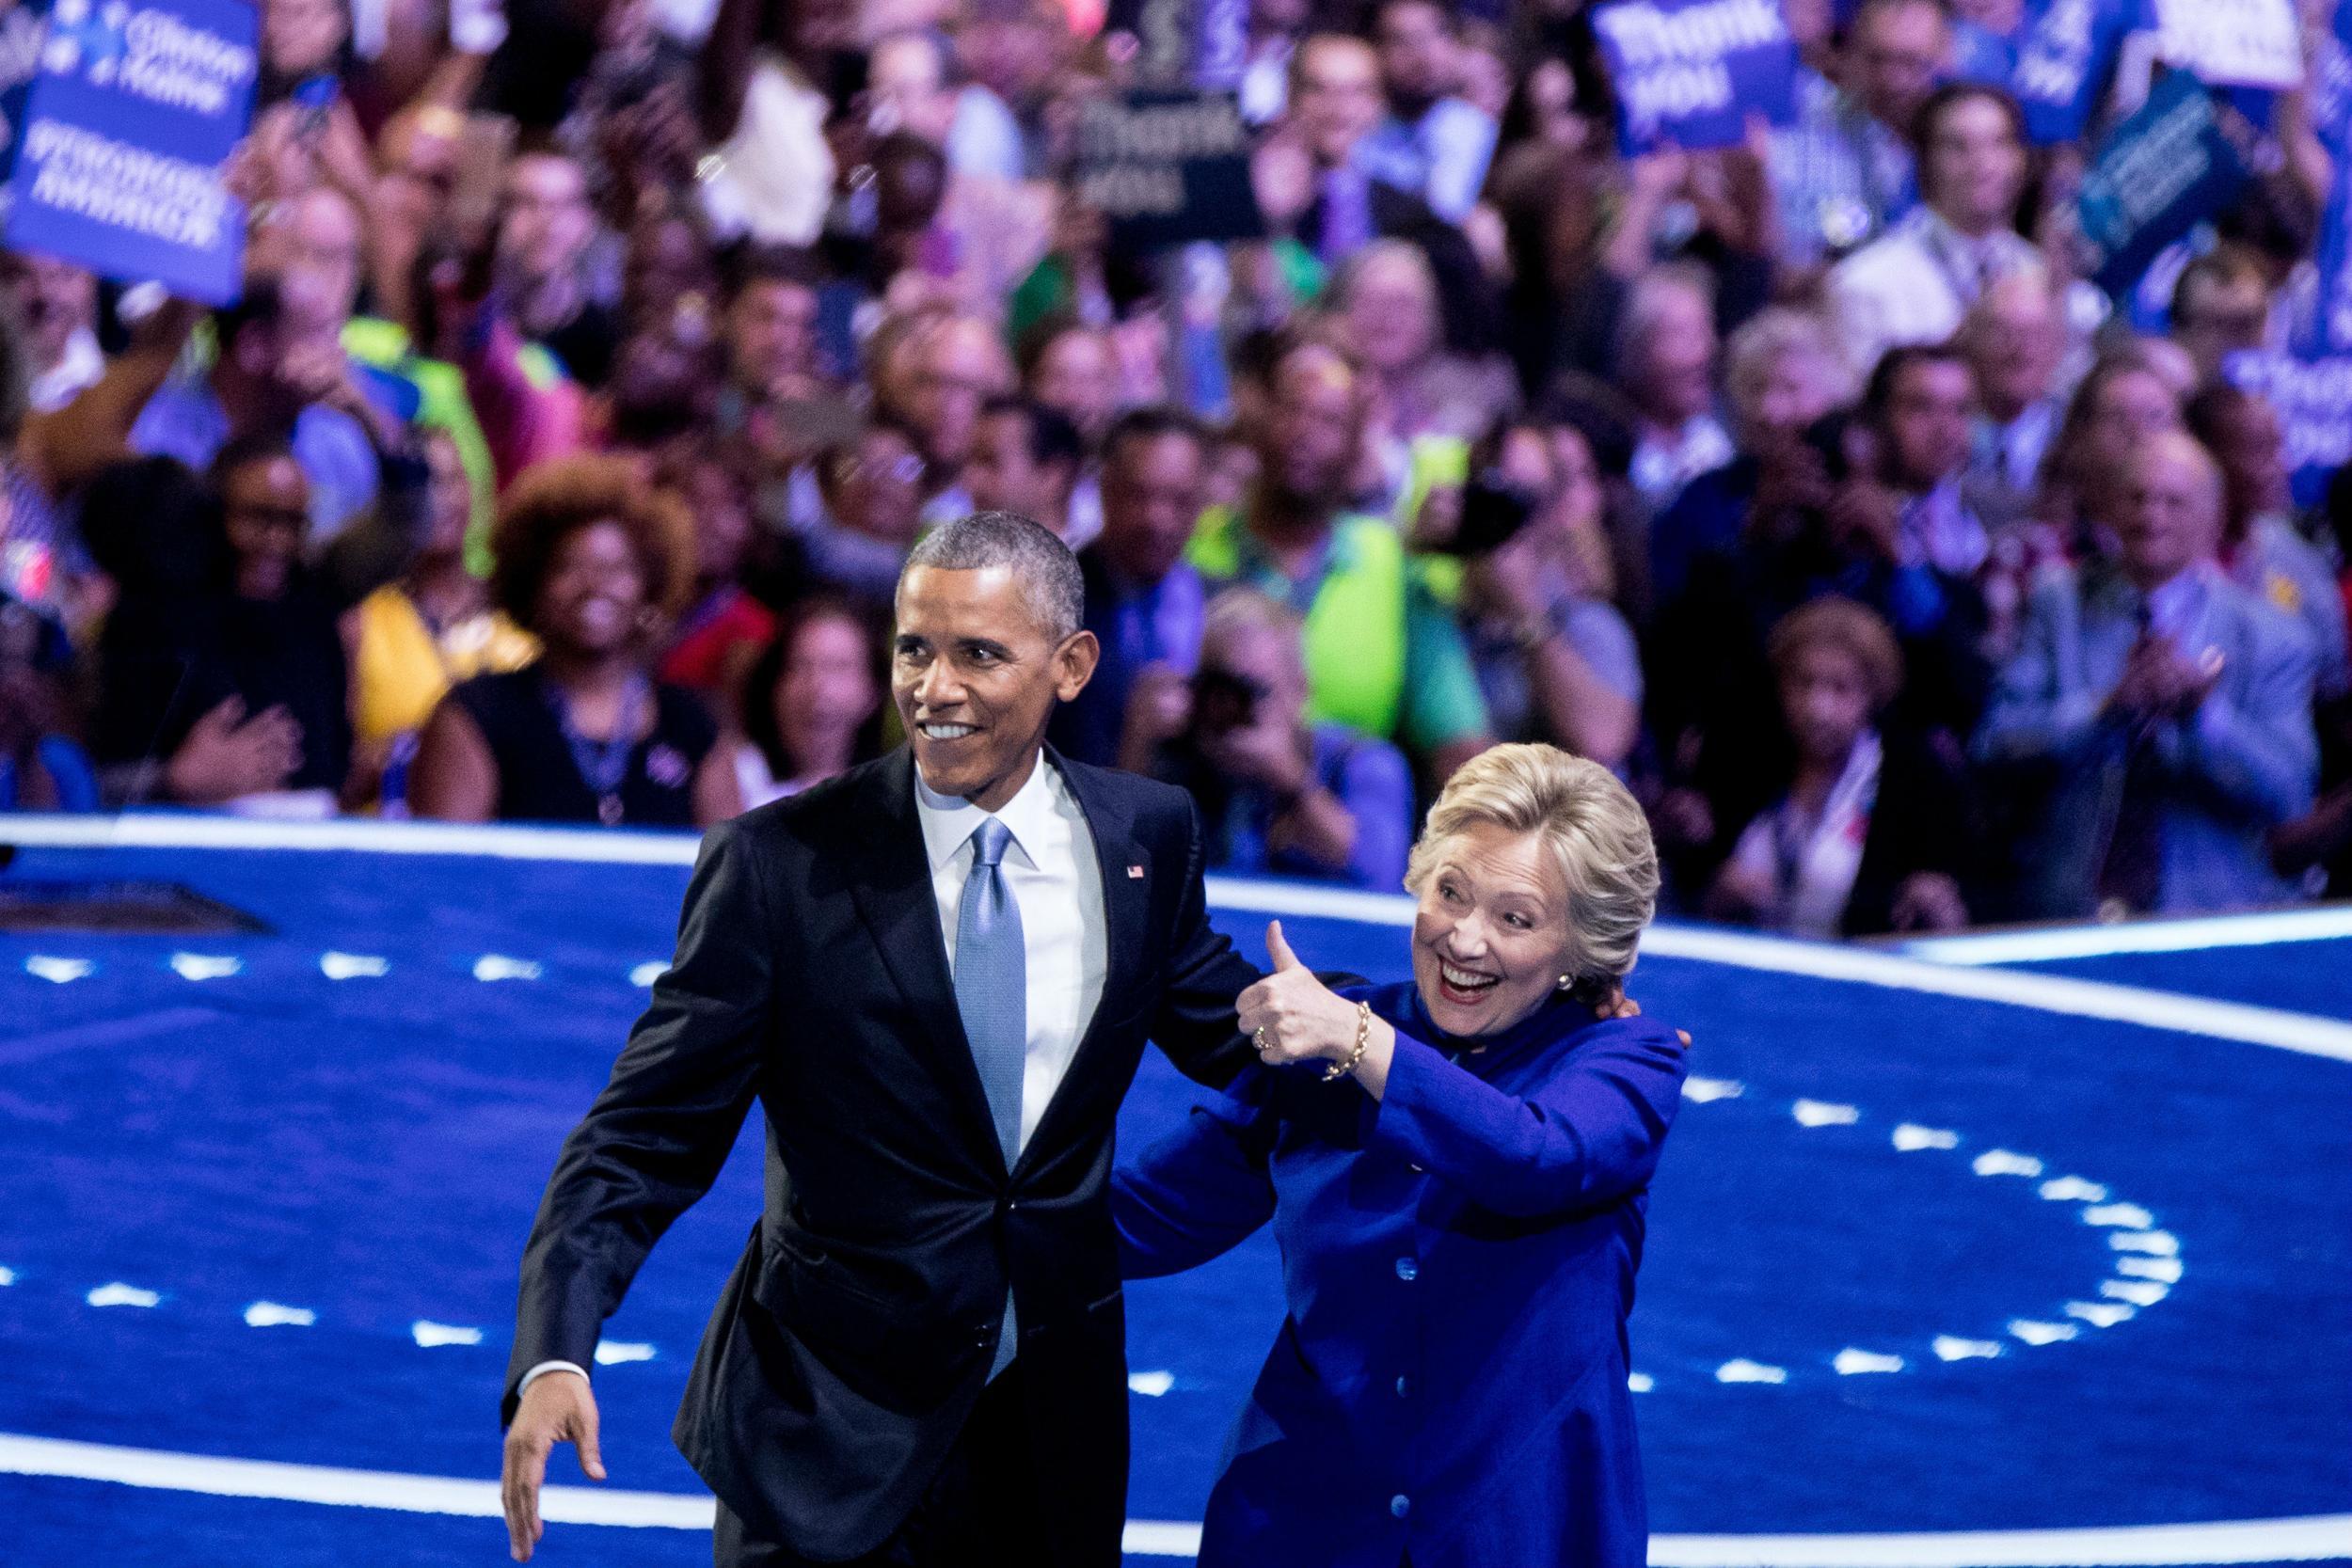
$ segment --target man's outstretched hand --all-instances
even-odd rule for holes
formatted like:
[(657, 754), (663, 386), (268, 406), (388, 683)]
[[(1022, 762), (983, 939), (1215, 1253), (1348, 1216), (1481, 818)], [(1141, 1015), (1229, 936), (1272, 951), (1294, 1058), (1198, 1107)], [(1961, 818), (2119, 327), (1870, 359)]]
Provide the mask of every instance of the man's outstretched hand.
[(598, 1449), (598, 1412), (587, 1379), (570, 1371), (553, 1370), (533, 1380), (523, 1395), (505, 1439), (501, 1493), (514, 1559), (527, 1562), (545, 1529), (539, 1510), (539, 1496), (551, 1449), (560, 1442), (575, 1442), (582, 1471), (594, 1481), (607, 1479)]

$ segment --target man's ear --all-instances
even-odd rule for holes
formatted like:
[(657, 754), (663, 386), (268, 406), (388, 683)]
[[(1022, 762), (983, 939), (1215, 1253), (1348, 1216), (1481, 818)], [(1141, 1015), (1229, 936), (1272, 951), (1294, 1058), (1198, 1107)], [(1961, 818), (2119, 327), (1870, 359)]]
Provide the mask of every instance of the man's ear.
[(1082, 629), (1064, 641), (1055, 653), (1057, 699), (1064, 703), (1073, 701), (1088, 685), (1099, 663), (1101, 646), (1094, 633)]

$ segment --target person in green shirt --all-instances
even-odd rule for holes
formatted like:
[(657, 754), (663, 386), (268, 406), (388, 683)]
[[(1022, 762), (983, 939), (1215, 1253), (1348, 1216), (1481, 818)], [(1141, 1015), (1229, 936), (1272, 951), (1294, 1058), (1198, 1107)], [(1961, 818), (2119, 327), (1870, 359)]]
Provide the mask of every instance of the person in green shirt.
[(1187, 557), (1208, 580), (1251, 586), (1291, 606), (1305, 618), (1310, 717), (1398, 743), (1426, 764), (1438, 781), (1491, 743), (1487, 715), (1459, 626), (1426, 584), (1395, 528), (1381, 518), (1347, 510), (1345, 502), (1361, 439), (1367, 382), (1347, 350), (1327, 337), (1294, 333), (1276, 346), (1268, 370), (1266, 416), (1257, 422), (1259, 478), (1242, 508), (1213, 508), (1204, 515)]
[(389, 320), (357, 316), (344, 325), (342, 344), (353, 359), (413, 382), (421, 395), (416, 422), (420, 429), (445, 434), (453, 444), (474, 497), (465, 549), (468, 570), (481, 578), (490, 570), (489, 534), (496, 509), (496, 473), (490, 450), (475, 416), (460, 367), (419, 354), (405, 327)]

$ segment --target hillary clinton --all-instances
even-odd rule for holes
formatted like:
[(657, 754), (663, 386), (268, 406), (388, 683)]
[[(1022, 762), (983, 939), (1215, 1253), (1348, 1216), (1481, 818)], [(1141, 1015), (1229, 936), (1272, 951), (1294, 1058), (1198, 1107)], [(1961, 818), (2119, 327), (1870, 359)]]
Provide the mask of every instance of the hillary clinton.
[(1276, 971), (1243, 994), (1240, 1016), (1263, 1060), (1120, 1172), (1112, 1197), (1128, 1276), (1159, 1275), (1202, 1263), (1271, 1220), (1280, 1247), (1288, 1312), (1232, 1435), (1205, 1514), (1202, 1568), (1313, 1563), (1320, 1568), (1641, 1568), (1647, 1523), (1629, 1389), (1626, 1326), (1645, 1231), (1645, 1192), (1680, 1096), (1685, 1040), (1622, 1002), (1622, 986), (1656, 902), (1657, 860), (1642, 812), (1607, 768), (1541, 745), (1490, 749), (1457, 772), (1431, 811), (1406, 879), (1417, 898), (1410, 984), (1324, 986), (1269, 928)]

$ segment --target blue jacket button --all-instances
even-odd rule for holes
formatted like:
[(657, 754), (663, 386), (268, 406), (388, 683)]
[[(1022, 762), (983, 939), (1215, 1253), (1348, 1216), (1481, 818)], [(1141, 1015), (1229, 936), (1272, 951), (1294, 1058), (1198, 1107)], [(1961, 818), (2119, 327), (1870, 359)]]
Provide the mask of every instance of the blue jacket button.
[(1400, 1257), (1395, 1263), (1395, 1273), (1399, 1279), (1407, 1282), (1415, 1280), (1418, 1275), (1418, 1262), (1413, 1257)]
[(1390, 1502), (1390, 1510), (1393, 1516), (1399, 1519), (1405, 1519), (1410, 1512), (1410, 1498), (1405, 1495), (1400, 1494), (1393, 1497)]

